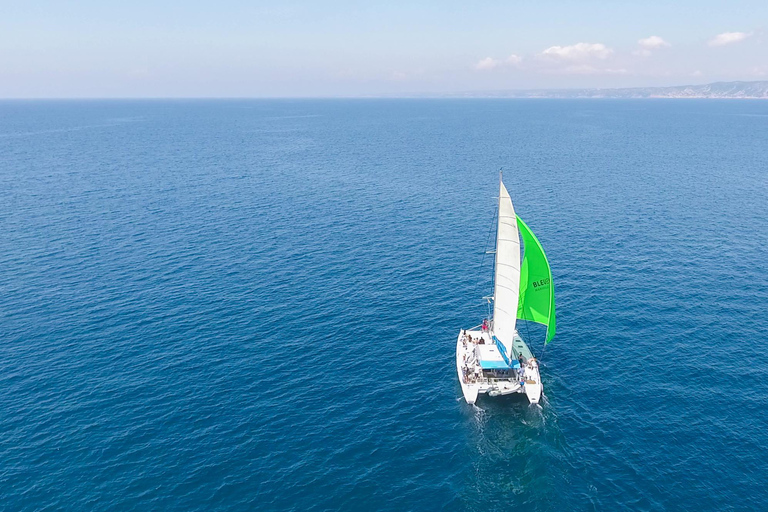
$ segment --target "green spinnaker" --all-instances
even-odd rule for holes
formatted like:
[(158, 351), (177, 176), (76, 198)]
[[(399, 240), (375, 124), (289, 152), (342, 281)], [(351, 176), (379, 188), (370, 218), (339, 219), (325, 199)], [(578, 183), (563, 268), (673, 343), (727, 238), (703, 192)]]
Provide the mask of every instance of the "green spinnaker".
[(547, 330), (545, 344), (550, 342), (555, 335), (556, 328), (554, 290), (550, 267), (543, 249), (539, 241), (527, 225), (517, 215), (517, 223), (524, 245), (524, 254), (521, 266), (518, 309), (517, 318), (542, 324), (547, 326)]

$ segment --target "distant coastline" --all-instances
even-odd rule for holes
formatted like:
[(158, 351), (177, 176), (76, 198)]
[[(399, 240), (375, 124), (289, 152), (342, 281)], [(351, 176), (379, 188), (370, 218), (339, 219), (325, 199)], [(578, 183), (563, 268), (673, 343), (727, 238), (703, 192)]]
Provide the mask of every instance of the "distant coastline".
[(702, 99), (768, 99), (768, 81), (736, 81), (734, 82), (719, 82), (701, 85), (690, 85), (662, 87), (606, 88), (558, 89), (508, 90), (464, 92), (438, 95), (447, 98), (554, 98), (567, 99), (590, 98), (630, 99), (675, 98)]

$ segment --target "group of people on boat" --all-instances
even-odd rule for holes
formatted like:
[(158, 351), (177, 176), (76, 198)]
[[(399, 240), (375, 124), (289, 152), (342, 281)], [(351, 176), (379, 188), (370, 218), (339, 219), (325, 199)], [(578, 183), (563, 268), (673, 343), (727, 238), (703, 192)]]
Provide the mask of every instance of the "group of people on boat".
[(474, 338), (464, 330), (462, 340), (465, 350), (467, 346), (467, 343), (476, 344), (485, 344), (485, 339), (481, 336)]
[(464, 348), (464, 352), (462, 364), (462, 377), (464, 383), (474, 383), (478, 382), (482, 375), (482, 371), (475, 357), (474, 349), (470, 350), (467, 350), (469, 344), (484, 344), (484, 341), (482, 337), (473, 338), (464, 329), (462, 339), (462, 343)]
[(481, 375), (474, 370), (469, 368), (468, 366), (464, 365), (462, 369), (462, 378), (464, 383), (475, 383), (480, 381)]
[[(538, 362), (535, 357), (532, 357), (527, 359), (521, 354), (518, 355), (518, 360), (520, 367), (517, 371), (517, 376), (522, 386), (526, 383), (531, 384), (535, 383), (534, 375), (536, 370), (538, 369)], [(530, 369), (530, 373), (526, 371)]]

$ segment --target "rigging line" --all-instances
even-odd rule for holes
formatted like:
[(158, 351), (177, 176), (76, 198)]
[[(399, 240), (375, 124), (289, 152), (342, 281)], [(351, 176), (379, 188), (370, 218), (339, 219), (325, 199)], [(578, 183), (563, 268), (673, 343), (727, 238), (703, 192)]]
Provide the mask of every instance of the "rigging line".
[[(531, 339), (529, 329), (529, 321), (527, 320), (525, 320), (526, 332), (526, 336), (530, 341)], [(534, 355), (533, 352), (532, 355)]]
[[(487, 249), (490, 241), (493, 228), (496, 223), (496, 219), (498, 212), (498, 206), (497, 206), (490, 226), (488, 232), (487, 238), (484, 246), (483, 253), (478, 271), (476, 275), (478, 276), (473, 294), (473, 296), (477, 296), (479, 285), (483, 275), (482, 270), (484, 264), (484, 260), (487, 253)], [(490, 318), (490, 302), (486, 301), (488, 305), (488, 312), (489, 310), (488, 318)]]

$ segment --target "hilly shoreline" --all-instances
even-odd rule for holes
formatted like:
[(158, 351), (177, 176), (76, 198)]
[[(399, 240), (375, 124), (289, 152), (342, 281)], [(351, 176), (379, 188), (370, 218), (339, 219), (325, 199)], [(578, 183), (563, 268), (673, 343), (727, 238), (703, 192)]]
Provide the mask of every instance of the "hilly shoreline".
[(659, 98), (721, 99), (768, 99), (768, 81), (737, 81), (735, 82), (721, 82), (699, 85), (690, 85), (663, 87), (607, 88), (559, 89), (504, 90), (476, 92), (468, 92), (444, 95), (441, 97), (466, 98), (559, 98), (563, 99), (594, 98), (628, 99)]

